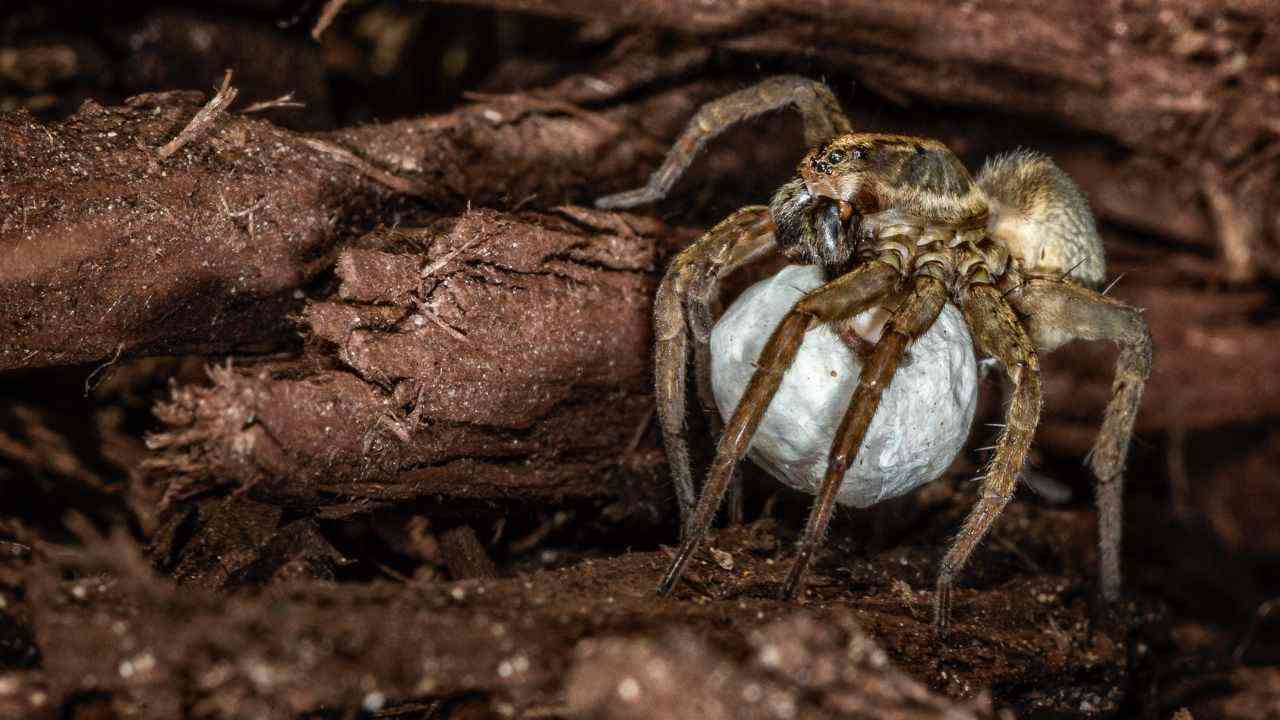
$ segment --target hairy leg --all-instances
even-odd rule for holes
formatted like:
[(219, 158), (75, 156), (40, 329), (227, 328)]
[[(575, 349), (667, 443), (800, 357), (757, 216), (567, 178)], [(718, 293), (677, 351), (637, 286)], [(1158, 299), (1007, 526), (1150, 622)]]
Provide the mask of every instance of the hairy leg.
[(664, 199), (708, 141), (734, 125), (758, 115), (790, 105), (796, 106), (804, 122), (805, 141), (811, 147), (852, 131), (852, 127), (829, 88), (824, 84), (798, 76), (778, 76), (705, 104), (700, 108), (669, 152), (658, 170), (653, 173), (645, 186), (600, 198), (596, 202), (596, 207), (608, 209), (630, 208)]
[(947, 299), (947, 291), (941, 282), (929, 276), (919, 276), (912, 281), (912, 291), (894, 313), (861, 370), (858, 385), (835, 436), (826, 471), (817, 498), (798, 548), (797, 556), (782, 590), (783, 599), (792, 599), (800, 589), (813, 553), (825, 534), (840, 485), (853, 461), (878, 407), (883, 392), (889, 385), (910, 342), (928, 330), (940, 313)]
[(710, 334), (710, 319), (701, 317), (703, 310), (693, 310), (686, 315), (686, 304), (697, 305), (692, 299), (708, 284), (714, 286), (718, 279), (774, 247), (771, 222), (766, 206), (752, 206), (740, 210), (723, 221), (675, 258), (669, 266), (655, 298), (655, 382), (660, 425), (677, 495), (681, 517), (682, 536), (686, 534), (696, 498), (685, 426), (686, 374), (690, 333), (697, 348), (706, 347)]
[[(711, 376), (711, 358), (709, 341), (697, 341), (695, 332), (694, 365), (695, 385), (699, 402), (713, 437), (719, 438), (724, 428), (724, 423), (719, 411), (714, 394)], [(730, 525), (742, 524), (744, 515), (744, 501), (742, 487), (736, 470), (730, 480), (727, 497), (726, 518)], [(691, 299), (690, 313), (691, 323), (693, 318), (702, 315), (709, 319), (715, 317), (709, 303), (701, 304)], [(713, 325), (714, 320), (708, 320), (708, 326)]]
[(1014, 312), (997, 288), (986, 284), (976, 284), (961, 292), (961, 308), (979, 351), (1000, 361), (1013, 387), (1006, 414), (1006, 423), (981, 483), (981, 495), (941, 564), (935, 598), (935, 627), (940, 631), (948, 624), (951, 606), (951, 591), (954, 580), (1013, 495), (1018, 474), (1023, 464), (1039, 420), (1042, 403), (1039, 364), (1033, 345)]
[[(689, 289), (687, 300), (688, 323), (693, 337), (695, 385), (699, 402), (713, 437), (719, 438), (724, 426), (714, 395), (711, 378), (710, 338), (716, 318), (722, 280), (745, 266), (777, 252), (777, 247), (771, 236), (762, 230), (747, 230), (747, 236), (734, 245), (721, 264), (696, 278)], [(743, 516), (743, 496), (736, 475), (729, 488), (727, 515), (730, 524), (741, 524)]]
[(898, 287), (902, 279), (898, 271), (887, 263), (873, 261), (811, 292), (799, 301), (774, 330), (756, 362), (757, 368), (718, 443), (716, 455), (684, 539), (673, 563), (657, 589), (661, 595), (672, 590), (688, 561), (711, 525), (737, 464), (746, 453), (753, 436), (786, 371), (792, 363), (808, 329), (815, 323), (829, 323), (861, 312)]
[[(715, 399), (711, 378), (711, 359), (709, 342), (699, 342), (695, 340), (694, 359), (695, 385), (699, 402), (713, 437), (719, 438), (725, 427)], [(727, 498), (726, 518), (730, 525), (742, 524), (744, 511), (742, 487), (736, 471), (730, 481)], [(707, 317), (712, 317), (711, 309), (706, 307)], [(696, 313), (691, 306), (690, 311), (692, 317)]]
[(1100, 579), (1102, 595), (1108, 601), (1118, 600), (1122, 577), (1120, 566), (1124, 466), (1145, 383), (1151, 369), (1152, 353), (1150, 334), (1139, 310), (1089, 289), (1061, 281), (1035, 279), (1010, 294), (1010, 301), (1023, 316), (1037, 347), (1048, 351), (1071, 339), (1114, 341), (1120, 347), (1112, 393), (1098, 437), (1090, 454), (1091, 467), (1099, 482), (1097, 497), (1099, 509)]

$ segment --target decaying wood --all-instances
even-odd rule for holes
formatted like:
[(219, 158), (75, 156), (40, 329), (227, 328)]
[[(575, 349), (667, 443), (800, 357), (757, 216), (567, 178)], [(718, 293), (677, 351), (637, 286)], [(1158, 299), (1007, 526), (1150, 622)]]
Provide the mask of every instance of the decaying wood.
[(208, 134), (160, 162), (154, 150), (174, 138), (198, 111), (200, 95), (167, 93), (136, 97), (129, 106), (110, 109), (88, 104), (67, 121), (47, 126), (22, 113), (0, 115), (0, 369), (105, 361), (118, 355), (195, 353), (277, 344), (283, 316), (299, 305), (292, 291), (327, 265), (326, 254), (335, 241), (334, 216), (384, 203), (389, 193), (303, 146), (292, 134), (261, 121), (222, 115)]
[(153, 470), (172, 481), (171, 499), (213, 485), (231, 484), (267, 496), (313, 507), (344, 502), (403, 502), (440, 495), (487, 498), (597, 496), (619, 491), (610, 476), (631, 477), (624, 449), (649, 413), (649, 310), (659, 249), (673, 239), (658, 222), (566, 207), (557, 214), (474, 211), (423, 227), (375, 232), (339, 256), (337, 296), (310, 302), (300, 316), (310, 339), (302, 359), (260, 368), (214, 367), (212, 387), (180, 387), (158, 413), (170, 429), (151, 438), (151, 445), (164, 452), (152, 462)]
[[(724, 87), (698, 83), (627, 96), (657, 79), (681, 75), (705, 62), (706, 51), (684, 50), (660, 57), (639, 53), (624, 56), (596, 73), (568, 78), (543, 91), (486, 97), (447, 115), (375, 125), (316, 136), (299, 136), (232, 113), (215, 124), (212, 136), (181, 154), (181, 162), (149, 163), (141, 147), (162, 145), (191, 119), (197, 99), (186, 94), (140, 96), (130, 107), (106, 110), (90, 104), (68, 122), (45, 126), (21, 115), (4, 116), (0, 159), (0, 328), (0, 369), (111, 360), (143, 354), (235, 352), (276, 346), (289, 334), (285, 318), (301, 305), (294, 292), (327, 267), (340, 237), (353, 227), (398, 221), (390, 194), (402, 193), (434, 205), (582, 202), (607, 189), (635, 184), (697, 105)], [(1240, 173), (1189, 176), (1181, 160), (1137, 138), (1115, 137), (1138, 144), (1137, 155), (1120, 159), (1087, 147), (1060, 152), (1062, 163), (1080, 178), (1102, 216), (1189, 242), (1199, 242), (1216, 230), (1234, 249), (1232, 266), (1280, 267), (1276, 253), (1254, 241), (1270, 225), (1243, 213), (1262, 207), (1268, 187), (1255, 181), (1267, 164)], [(775, 147), (764, 166), (784, 168), (798, 148)], [(1247, 181), (1251, 194), (1240, 201), (1227, 186)], [(741, 158), (740, 167), (761, 167), (757, 150)], [(1202, 190), (1214, 201), (1203, 208), (1198, 200)], [(251, 152), (259, 145), (276, 149), (269, 154)], [(726, 177), (723, 160), (711, 177)]]
[[(1235, 142), (1214, 154), (1239, 160), (1248, 140), (1273, 136), (1280, 97), (1265, 86), (1269, 47), (1280, 13), (1273, 5), (1238, 0), (1163, 2), (1158, 13), (1141, 4), (1096, 5), (1052, 2), (1014, 3), (986, 0), (953, 6), (924, 2), (885, 4), (870, 0), (850, 0), (802, 5), (772, 0), (712, 4), (691, 0), (602, 0), (460, 0), (465, 3), (601, 21), (662, 26), (701, 35), (710, 42), (752, 51), (815, 56), (867, 76), (869, 87), (888, 86), (901, 93), (946, 103), (1014, 108), (1054, 114), (1079, 127), (1120, 138), (1128, 146), (1156, 149), (1169, 156), (1185, 150), (1196, 122), (1214, 120), (1232, 128)], [(1224, 108), (1210, 94), (1234, 87)], [(1259, 113), (1227, 112), (1250, 107)]]
[[(450, 582), (370, 583), (279, 583), (256, 593), (207, 592), (178, 586), (153, 575), (123, 531), (88, 539), (84, 550), (41, 545), (41, 564), (25, 567), (25, 602), (40, 609), (32, 623), (43, 653), (41, 667), (6, 675), (10, 692), (0, 694), (0, 715), (38, 718), (43, 708), (86, 696), (137, 720), (181, 718), (184, 711), (215, 717), (293, 718), (321, 709), (362, 709), (376, 717), (397, 717), (397, 705), (477, 695), (533, 716), (623, 718), (644, 717), (778, 720), (828, 716), (955, 720), (993, 717), (992, 700), (980, 687), (1034, 687), (1040, 698), (1085, 683), (1123, 682), (1127, 645), (1106, 628), (1098, 629), (1089, 653), (1063, 650), (1061, 635), (1043, 630), (1044, 617), (1056, 627), (1088, 622), (1088, 607), (1055, 590), (1063, 578), (1017, 573), (996, 590), (974, 595), (975, 613), (1004, 613), (1008, 621), (994, 630), (976, 621), (956, 629), (964, 644), (938, 645), (911, 607), (920, 602), (908, 587), (905, 604), (888, 600), (859, 615), (838, 601), (826, 609), (798, 609), (750, 595), (739, 596), (714, 613), (689, 600), (654, 600), (649, 590), (666, 560), (661, 550), (590, 559), (564, 569), (521, 572), (517, 577)], [(769, 527), (724, 532), (715, 540), (749, 577), (775, 582), (785, 569), (769, 561), (758, 545)], [(949, 698), (898, 668), (904, 658), (947, 664)], [(703, 571), (706, 587), (719, 593), (733, 586), (734, 574), (712, 565)], [(899, 560), (882, 556), (868, 582), (877, 589), (889, 584)], [(1005, 647), (1032, 654), (1036, 663), (1007, 662)], [(223, 513), (261, 511), (228, 502)], [(1032, 594), (1040, 599), (1026, 608), (1012, 601)], [(997, 649), (975, 655), (972, 648), (983, 643)]]
[[(0, 112), (0, 717), (414, 717), (779, 718), (826, 717), (987, 718), (998, 712), (1169, 716), (1177, 704), (1209, 717), (1232, 710), (1262, 717), (1275, 705), (1274, 616), (1254, 615), (1279, 538), (1273, 477), (1280, 410), (1280, 327), (1272, 278), (1280, 277), (1277, 9), (1257, 0), (1076, 3), (699, 0), (460, 0), (585, 21), (573, 49), (473, 51), (464, 96), (444, 113), (340, 129), (336, 118), (392, 117), (332, 82), (335, 72), (362, 89), (369, 71), (351, 58), (369, 19), (455, 13), (485, 25), (493, 14), (415, 4), (309, 2), (285, 29), (297, 1), (235, 0), (212, 12), (135, 8), (110, 27), (51, 37), (0, 21), (0, 103), (64, 120)], [(965, 481), (982, 452), (962, 455), (957, 476), (843, 521), (802, 607), (776, 602), (789, 552), (771, 518), (793, 527), (799, 498), (775, 494), (753, 524), (718, 531), (671, 600), (653, 597), (675, 529), (670, 480), (653, 425), (651, 299), (670, 255), (737, 206), (765, 200), (802, 154), (796, 120), (781, 112), (716, 140), (666, 202), (628, 214), (587, 210), (595, 197), (639, 184), (702, 102), (778, 71), (828, 79), (860, 128), (938, 136), (975, 169), (989, 154), (1024, 145), (1049, 152), (1082, 186), (1103, 223), (1115, 296), (1145, 308), (1158, 352), (1130, 465), (1130, 593), (1118, 616), (1098, 616), (1088, 601), (1095, 517), (1085, 501), (1063, 506), (1020, 496), (983, 546), (959, 599), (954, 635), (940, 642), (929, 629), (929, 572), (979, 490)], [(1087, 450), (1111, 387), (1112, 348), (1075, 346), (1044, 359), (1045, 420), (1036, 439), (1038, 470), (1086, 493), (1085, 473), (1058, 472)], [(1183, 483), (1190, 520), (1169, 514), (1162, 465)], [(240, 98), (169, 90), (207, 86), (233, 66)], [(525, 16), (506, 22), (573, 35), (576, 28)], [(53, 9), (17, 10), (60, 31)], [(1205, 673), (1236, 646), (1240, 668)], [(408, 81), (435, 87), (430, 67)]]
[(710, 91), (686, 88), (668, 91), (605, 113), (553, 114), (521, 97), (496, 98), (442, 117), (372, 126), (325, 136), (303, 136), (232, 113), (214, 117), (206, 136), (159, 163), (152, 153), (192, 121), (201, 99), (192, 93), (149, 94), (110, 110), (89, 103), (69, 120), (47, 126), (22, 113), (0, 114), (0, 370), (90, 362), (148, 354), (215, 353), (277, 347), (291, 335), (287, 318), (301, 306), (297, 290), (330, 265), (339, 239), (362, 225), (397, 223), (394, 192), (445, 205), (579, 195), (603, 182), (634, 182), (643, 171), (642, 156), (661, 151), (653, 142), (624, 139), (624, 131), (641, 117), (671, 130), (683, 121), (689, 105)]

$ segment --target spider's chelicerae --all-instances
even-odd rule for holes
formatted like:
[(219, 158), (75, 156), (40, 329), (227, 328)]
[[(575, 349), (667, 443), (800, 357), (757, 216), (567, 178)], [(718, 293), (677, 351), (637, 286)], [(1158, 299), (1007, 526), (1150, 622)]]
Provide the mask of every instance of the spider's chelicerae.
[[(925, 138), (855, 132), (826, 85), (791, 76), (771, 79), (703, 106), (645, 187), (600, 199), (604, 208), (627, 208), (664, 198), (707, 140), (743, 119), (792, 104), (801, 114), (810, 150), (799, 164), (797, 176), (777, 190), (769, 205), (742, 208), (707, 233), (672, 262), (655, 298), (656, 380), (660, 420), (682, 514), (683, 542), (658, 591), (669, 594), (707, 532), (759, 424), (809, 329), (827, 323), (839, 329), (867, 310), (881, 308), (889, 318), (862, 366), (856, 390), (835, 436), (817, 498), (782, 593), (794, 598), (827, 527), (837, 494), (886, 389), (910, 344), (932, 326), (947, 302), (959, 307), (979, 355), (997, 360), (1011, 386), (1006, 422), (981, 480), (980, 497), (941, 564), (934, 601), (934, 624), (946, 627), (954, 579), (1010, 499), (1039, 420), (1042, 402), (1038, 353), (1049, 352), (1072, 339), (1113, 341), (1120, 346), (1112, 395), (1089, 462), (1098, 482), (1101, 593), (1109, 602), (1119, 597), (1123, 467), (1151, 358), (1150, 337), (1140, 311), (1095, 291), (1105, 275), (1104, 252), (1085, 199), (1069, 178), (1044, 156), (1020, 151), (988, 161), (976, 181), (944, 144)], [(696, 502), (684, 425), (686, 359), (692, 343), (699, 396), (712, 413), (709, 342), (719, 282), (734, 270), (775, 253), (823, 269), (827, 282), (800, 299), (772, 332), (739, 404), (724, 425), (708, 477)]]

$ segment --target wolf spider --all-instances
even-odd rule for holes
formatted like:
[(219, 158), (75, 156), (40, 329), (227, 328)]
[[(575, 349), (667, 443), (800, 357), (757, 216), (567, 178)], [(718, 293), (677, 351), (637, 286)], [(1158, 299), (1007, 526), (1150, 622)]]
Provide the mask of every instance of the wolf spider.
[[(944, 629), (950, 616), (952, 584), (1011, 497), (1041, 414), (1040, 356), (1073, 339), (1114, 341), (1120, 348), (1112, 394), (1088, 462), (1098, 481), (1101, 595), (1109, 602), (1119, 597), (1123, 467), (1151, 358), (1150, 336), (1140, 311), (1095, 291), (1105, 275), (1104, 253), (1085, 199), (1070, 179), (1045, 156), (1021, 151), (988, 160), (976, 181), (943, 143), (925, 138), (856, 132), (826, 85), (789, 75), (770, 79), (702, 106), (645, 187), (598, 199), (601, 208), (627, 208), (663, 199), (709, 139), (742, 120), (790, 105), (799, 110), (810, 149), (798, 166), (797, 176), (779, 188), (769, 205), (741, 208), (678, 255), (667, 271), (655, 298), (656, 384), (660, 422), (681, 510), (682, 543), (658, 590), (668, 595), (711, 525), (751, 439), (808, 329), (824, 323), (843, 331), (862, 312), (881, 307), (890, 318), (864, 361), (856, 390), (835, 436), (824, 476), (781, 596), (791, 600), (800, 590), (812, 556), (829, 523), (837, 492), (887, 387), (911, 342), (931, 326), (947, 302), (959, 306), (979, 355), (996, 359), (1011, 385), (1006, 422), (982, 476), (980, 497), (941, 563), (934, 600), (934, 626)], [(828, 283), (804, 295), (771, 334), (740, 403), (724, 426), (697, 504), (684, 425), (687, 356), (691, 337), (699, 399), (717, 422), (709, 379), (709, 340), (720, 281), (740, 267), (774, 254), (823, 268)]]

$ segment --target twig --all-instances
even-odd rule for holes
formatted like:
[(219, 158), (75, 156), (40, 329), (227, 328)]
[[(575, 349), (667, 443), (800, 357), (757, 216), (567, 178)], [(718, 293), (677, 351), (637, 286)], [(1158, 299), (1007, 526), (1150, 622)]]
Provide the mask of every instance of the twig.
[(232, 71), (227, 69), (220, 88), (205, 106), (201, 108), (187, 125), (172, 139), (156, 151), (161, 160), (167, 159), (184, 146), (206, 134), (212, 127), (218, 118), (236, 98), (240, 91), (230, 85)]
[(219, 192), (219, 199), (226, 217), (231, 218), (238, 218), (251, 215), (265, 204), (268, 198), (264, 196), (255, 203), (243, 209), (232, 211), (223, 194)]
[(328, 142), (312, 138), (303, 138), (302, 142), (316, 151), (326, 154), (334, 160), (356, 170), (367, 177), (393, 190), (407, 195), (422, 196), (426, 194), (423, 188), (417, 183), (412, 180), (401, 177), (373, 165), (346, 149)]
[(423, 310), (423, 314), (435, 324), (455, 339), (466, 344), (470, 342), (466, 335), (452, 326), (442, 320), (435, 312), (428, 310)]
[(483, 236), (478, 235), (470, 241), (451, 250), (422, 269), (420, 274), (424, 279), (428, 279), (448, 264), (456, 256), (479, 245), (485, 238)]
[(1261, 232), (1259, 218), (1228, 191), (1221, 173), (1216, 167), (1208, 165), (1201, 182), (1201, 190), (1206, 202), (1224, 262), (1228, 281), (1245, 282), (1255, 277), (1257, 270), (1254, 254), (1254, 244)]
[(1274, 598), (1261, 603), (1256, 610), (1248, 628), (1233, 653), (1233, 663), (1240, 664), (1243, 660), (1244, 654), (1252, 643), (1261, 623), (1280, 605), (1280, 598)]
[(252, 104), (240, 111), (240, 114), (249, 114), (277, 108), (305, 108), (305, 103), (295, 99), (293, 90), (289, 92), (271, 100), (257, 102)]
[(311, 31), (311, 35), (314, 41), (319, 41), (323, 34), (332, 23), (345, 5), (348, 0), (328, 0), (325, 4)]
[[(518, 107), (520, 116), (531, 112), (551, 114), (561, 114), (590, 122), (605, 130), (617, 129), (618, 125), (597, 113), (566, 101), (551, 97), (547, 97), (537, 92), (500, 94), (469, 91), (463, 93), (464, 99), (472, 102), (499, 105), (504, 102), (511, 103)], [(498, 112), (499, 122), (511, 122), (516, 118), (510, 117), (503, 118)], [(486, 119), (491, 119), (488, 113), (498, 111), (490, 109), (483, 113)]]
[(540, 545), (551, 533), (567, 524), (574, 517), (571, 512), (561, 510), (554, 513), (550, 519), (542, 523), (534, 530), (527, 535), (512, 542), (509, 547), (509, 552), (513, 555), (521, 555)]

